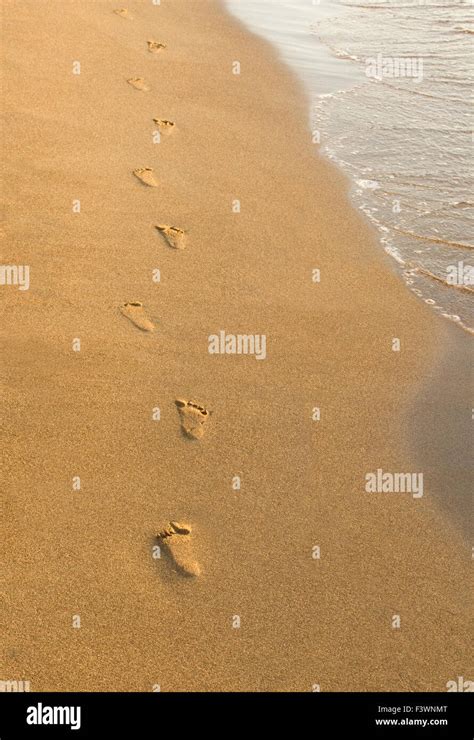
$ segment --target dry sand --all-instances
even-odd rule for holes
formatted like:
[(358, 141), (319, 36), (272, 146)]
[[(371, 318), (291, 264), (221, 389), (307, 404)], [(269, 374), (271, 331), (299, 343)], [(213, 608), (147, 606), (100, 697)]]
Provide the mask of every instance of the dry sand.
[[(465, 374), (457, 363), (470, 339), (434, 315), (401, 284), (370, 229), (349, 203), (345, 179), (317, 154), (307, 128), (307, 102), (298, 83), (265, 42), (251, 36), (213, 0), (128, 1), (129, 18), (113, 13), (121, 4), (86, 0), (4, 1), (6, 123), (4, 128), (6, 231), (3, 264), (30, 265), (30, 290), (0, 287), (6, 335), (4, 414), (7, 483), (6, 508), (3, 678), (31, 680), (31, 690), (178, 690), (313, 690), (444, 690), (447, 680), (468, 675), (466, 600), (470, 553), (455, 519), (440, 502), (446, 497), (459, 515), (467, 490), (467, 470), (455, 434), (470, 411)], [(365, 493), (365, 474), (376, 469), (425, 472), (424, 495)], [(267, 335), (267, 357), (209, 355), (207, 336), (220, 331)], [(154, 560), (155, 534), (165, 531), (179, 538), (200, 576), (188, 578), (174, 568), (173, 553)], [(186, 419), (198, 435), (187, 434), (180, 399), (194, 401), (211, 414)], [(156, 226), (175, 226), (185, 232), (185, 248), (174, 248)], [(155, 118), (176, 123), (154, 144)], [(140, 321), (123, 314), (123, 304), (139, 302)], [(133, 174), (146, 168), (153, 170), (153, 188)], [(450, 477), (444, 473), (451, 446), (457, 450)], [(175, 533), (170, 522), (187, 522), (192, 532)], [(148, 40), (167, 45), (150, 54)], [(321, 407), (321, 421), (312, 421), (312, 408)], [(321, 283), (311, 282), (314, 268), (321, 269)], [(401, 629), (392, 628), (393, 615), (401, 615)], [(401, 352), (392, 351), (392, 338), (401, 340)], [(73, 477), (80, 476), (81, 490), (73, 490)], [(238, 59), (242, 74), (231, 73)], [(238, 474), (242, 489), (231, 487)]]

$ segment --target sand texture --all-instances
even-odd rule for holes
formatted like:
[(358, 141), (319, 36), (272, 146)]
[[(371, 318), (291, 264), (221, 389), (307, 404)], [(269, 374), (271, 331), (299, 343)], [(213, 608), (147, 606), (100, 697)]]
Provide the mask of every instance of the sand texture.
[[(307, 102), (299, 84), (266, 43), (251, 35), (212, 0), (129, 1), (124, 8), (111, 2), (7, 0), (4, 6), (4, 264), (30, 265), (30, 289), (0, 286), (5, 337), (3, 359), (3, 443), (6, 465), (4, 548), (7, 564), (3, 598), (3, 678), (29, 680), (34, 691), (151, 691), (158, 683), (163, 691), (289, 691), (444, 690), (448, 680), (467, 675), (467, 577), (471, 554), (461, 527), (468, 488), (468, 472), (458, 431), (471, 414), (463, 362), (470, 338), (437, 317), (402, 285), (372, 231), (349, 201), (346, 180), (317, 151), (308, 128)], [(424, 472), (424, 495), (365, 492), (365, 475), (375, 470)], [(266, 336), (266, 356), (209, 353), (207, 337), (221, 333)]]

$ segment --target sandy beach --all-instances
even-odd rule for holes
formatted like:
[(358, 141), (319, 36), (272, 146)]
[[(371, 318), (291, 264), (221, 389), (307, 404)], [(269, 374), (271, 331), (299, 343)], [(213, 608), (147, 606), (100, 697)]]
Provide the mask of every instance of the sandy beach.
[[(4, 265), (29, 265), (29, 289), (0, 285), (4, 333), (3, 443), (6, 463), (4, 555), (8, 566), (2, 593), (3, 678), (30, 680), (32, 691), (193, 691), (445, 691), (447, 681), (469, 675), (467, 599), (471, 550), (466, 529), (469, 475), (467, 430), (472, 421), (467, 360), (473, 338), (438, 317), (401, 283), (372, 229), (349, 201), (347, 180), (312, 144), (304, 90), (268, 44), (247, 32), (216, 0), (128, 0), (125, 15), (116, 2), (6, 0), (3, 5), (5, 123), (4, 128)], [(423, 494), (366, 491), (366, 474), (376, 470), (423, 474)], [(265, 335), (267, 356), (209, 353), (209, 335)]]

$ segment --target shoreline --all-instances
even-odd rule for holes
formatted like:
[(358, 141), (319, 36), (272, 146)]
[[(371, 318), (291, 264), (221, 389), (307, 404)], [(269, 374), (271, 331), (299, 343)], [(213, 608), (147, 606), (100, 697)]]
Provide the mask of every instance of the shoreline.
[[(377, 163), (383, 155), (381, 150), (382, 142), (377, 136), (377, 129), (370, 128), (370, 118), (357, 116), (357, 107), (372, 106), (372, 117), (383, 107), (383, 95), (379, 95), (377, 107), (371, 97), (378, 87), (367, 86), (360, 49), (349, 55), (350, 39), (344, 38), (343, 29), (354, 21), (354, 8), (346, 5), (314, 6), (295, 0), (291, 7), (275, 1), (271, 15), (266, 0), (225, 0), (229, 9), (250, 31), (267, 40), (278, 53), (278, 58), (292, 70), (303, 85), (307, 96), (311, 130), (320, 136), (319, 151), (347, 175), (349, 181), (351, 201), (376, 228), (377, 241), (396, 263), (399, 279), (446, 320), (472, 335), (472, 311), (469, 305), (470, 290), (465, 280), (464, 260), (469, 256), (459, 232), (468, 232), (468, 223), (458, 223), (458, 240), (441, 239), (433, 222), (418, 232), (411, 220), (398, 222), (389, 215), (393, 204), (399, 203), (400, 213), (410, 209), (410, 201), (419, 210), (421, 193), (414, 192), (399, 201), (401, 181), (397, 184), (398, 167), (408, 166), (403, 153), (406, 147), (416, 148), (414, 140), (407, 144), (397, 139), (396, 130), (404, 127), (402, 119), (392, 130), (388, 111), (377, 121), (389, 139), (393, 137), (391, 154), (379, 172)], [(367, 29), (367, 43), (376, 38), (376, 30), (385, 31), (386, 18)], [(448, 233), (453, 227), (455, 203), (445, 224)], [(364, 155), (354, 156), (364, 145), (364, 138), (373, 142)], [(397, 120), (396, 100), (388, 98), (392, 116)], [(433, 265), (434, 256), (428, 256), (432, 248), (442, 262)], [(458, 183), (457, 200), (463, 203), (464, 195)], [(375, 181), (365, 179), (370, 172), (374, 173)], [(448, 149), (443, 153), (454, 166)], [(344, 120), (352, 122), (350, 127), (341, 125)], [(316, 39), (316, 28), (324, 31)], [(414, 161), (415, 172), (419, 170), (419, 162)], [(397, 100), (403, 110), (403, 97)], [(428, 250), (423, 258), (423, 243)], [(330, 27), (335, 26), (339, 32), (331, 32)], [(345, 98), (348, 102), (348, 109), (342, 104)], [(395, 48), (390, 56), (398, 56)], [(362, 31), (359, 20), (358, 33)], [(343, 43), (339, 49), (338, 38)]]
[(420, 388), (415, 401), (407, 412), (408, 443), (417, 453), (424, 470), (430, 470), (438, 485), (433, 493), (436, 504), (442, 514), (446, 512), (456, 532), (461, 534), (467, 553), (469, 549), (472, 532), (472, 504), (470, 491), (472, 474), (470, 394), (471, 390), (472, 336), (456, 324), (450, 325), (440, 316), (439, 320), (442, 325), (447, 323), (440, 338), (440, 351), (434, 359), (428, 377)]
[[(157, 7), (129, 1), (131, 20), (115, 16), (113, 2), (85, 6), (19, 2), (6, 9), (8, 115), (5, 136), (17, 143), (7, 154), (9, 260), (32, 265), (30, 291), (2, 293), (7, 321), (17, 329), (9, 341), (9, 474), (7, 550), (11, 555), (5, 663), (9, 678), (30, 679), (33, 691), (149, 691), (157, 683), (165, 691), (306, 691), (317, 683), (324, 690), (443, 691), (448, 680), (468, 673), (463, 656), (468, 637), (464, 612), (469, 558), (460, 535), (430, 495), (445, 482), (435, 465), (428, 495), (416, 501), (404, 495), (367, 494), (362, 490), (367, 470), (418, 471), (419, 451), (409, 447), (408, 414), (439, 351), (438, 340), (459, 341), (423, 306), (389, 270), (362, 215), (351, 205), (343, 173), (314, 152), (306, 128), (306, 101), (300, 84), (265, 41), (254, 37), (215, 0), (190, 7), (184, 0)], [(192, 522), (192, 550), (203, 571), (195, 580), (184, 579), (151, 555), (156, 533), (167, 521)], [(207, 337), (220, 331), (267, 336), (266, 359), (208, 355)], [(212, 411), (201, 440), (184, 438), (175, 401), (188, 398)], [(125, 301), (141, 301), (157, 331), (144, 334), (118, 310)], [(165, 222), (186, 230), (186, 250), (170, 249), (154, 226)], [(153, 116), (176, 121), (176, 130), (153, 145)], [(146, 187), (133, 176), (134, 168), (153, 167), (159, 187)], [(144, 76), (151, 91), (134, 90), (125, 80)], [(168, 44), (158, 56), (146, 51), (147, 38)], [(424, 402), (420, 430), (436, 395), (433, 387)], [(82, 61), (80, 77), (69, 73), (71, 59)], [(456, 415), (464, 397), (462, 388), (454, 388)], [(392, 629), (392, 615), (401, 614), (402, 629)], [(234, 59), (241, 60), (241, 76), (231, 75)], [(70, 490), (74, 476), (81, 477), (81, 492)], [(81, 214), (70, 212), (73, 200), (81, 200)], [(313, 407), (321, 407), (321, 421), (311, 420)], [(73, 338), (81, 338), (81, 352), (70, 349)], [(401, 339), (401, 352), (391, 350), (394, 336)], [(314, 269), (321, 269), (321, 283), (310, 280)], [(158, 267), (162, 276), (158, 286), (150, 276)], [(236, 475), (242, 479), (240, 491), (231, 487)], [(312, 558), (313, 547), (321, 547), (321, 559)], [(81, 629), (70, 626), (81, 615)]]

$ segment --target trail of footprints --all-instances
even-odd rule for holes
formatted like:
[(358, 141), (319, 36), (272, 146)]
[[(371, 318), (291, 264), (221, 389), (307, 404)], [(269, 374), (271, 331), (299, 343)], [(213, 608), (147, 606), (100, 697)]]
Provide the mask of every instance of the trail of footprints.
[[(160, 549), (175, 571), (185, 576), (194, 577), (200, 575), (201, 569), (193, 554), (192, 526), (174, 521), (166, 524), (156, 533), (156, 539), (159, 543)], [(205, 425), (211, 413), (204, 407), (192, 400), (176, 399), (175, 403), (177, 408), (183, 436), (190, 440), (201, 440), (205, 431)], [(140, 301), (130, 301), (121, 305), (119, 310), (134, 326), (143, 332), (152, 333), (155, 329), (155, 325)], [(186, 233), (181, 227), (165, 224), (158, 224), (154, 226), (171, 249), (182, 250), (186, 248)], [(141, 167), (133, 170), (133, 174), (144, 186), (155, 188), (159, 185), (153, 169), (149, 167)], [(142, 77), (127, 78), (127, 83), (140, 92), (149, 92), (151, 88), (148, 82)], [(175, 122), (165, 119), (153, 118), (153, 122), (159, 129), (161, 133), (170, 134), (175, 127)], [(158, 54), (162, 49), (166, 49), (166, 44), (150, 39), (146, 41), (148, 50), (151, 54)], [(128, 20), (134, 20), (127, 8), (119, 8), (112, 11), (117, 15)]]

